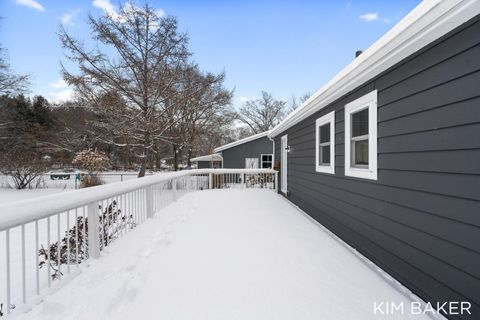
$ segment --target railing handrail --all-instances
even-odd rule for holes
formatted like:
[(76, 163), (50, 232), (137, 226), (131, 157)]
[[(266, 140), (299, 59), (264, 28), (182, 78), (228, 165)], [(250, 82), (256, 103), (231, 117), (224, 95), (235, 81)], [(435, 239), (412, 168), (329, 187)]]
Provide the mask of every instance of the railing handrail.
[(272, 169), (195, 169), (166, 173), (158, 174), (136, 179), (104, 185), (66, 192), (61, 194), (55, 194), (37, 197), (33, 199), (29, 199), (0, 205), (0, 231), (1, 231), (45, 218), (55, 213), (71, 210), (79, 207), (88, 205), (90, 203), (112, 197), (160, 183), (165, 182), (185, 176), (193, 174), (205, 174), (216, 173), (220, 174), (231, 173), (247, 174), (266, 173), (275, 173), (276, 171)]

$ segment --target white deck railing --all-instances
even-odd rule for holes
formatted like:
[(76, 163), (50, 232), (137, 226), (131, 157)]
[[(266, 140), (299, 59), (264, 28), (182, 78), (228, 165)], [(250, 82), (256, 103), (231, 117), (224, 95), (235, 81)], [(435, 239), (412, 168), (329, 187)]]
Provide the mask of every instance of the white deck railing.
[(91, 258), (100, 258), (102, 250), (118, 238), (131, 231), (166, 206), (188, 192), (209, 189), (238, 188), (266, 188), (276, 190), (277, 182), (277, 172), (270, 169), (197, 169), (156, 175), (137, 179), (41, 197), (0, 206), (0, 314), (9, 314), (13, 309), (27, 306), (27, 303), (47, 292), (46, 290), (67, 275), (72, 273)]

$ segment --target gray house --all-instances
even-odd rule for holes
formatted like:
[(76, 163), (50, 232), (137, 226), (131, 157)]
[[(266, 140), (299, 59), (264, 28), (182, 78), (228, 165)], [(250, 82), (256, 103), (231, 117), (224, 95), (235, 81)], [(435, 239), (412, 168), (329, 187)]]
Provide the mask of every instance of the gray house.
[(213, 168), (222, 168), (223, 166), (223, 159), (221, 155), (217, 154), (211, 154), (209, 155), (201, 156), (193, 158), (190, 159), (191, 163), (195, 164), (196, 165), (198, 169)]
[(215, 153), (219, 153), (223, 159), (223, 168), (272, 168), (273, 164), (273, 143), (268, 136), (268, 132), (263, 132), (219, 147), (214, 150)]
[(274, 140), (275, 159), (280, 161), (280, 175), (279, 191), (309, 215), (428, 302), (469, 302), (471, 315), (447, 316), (464, 319), (480, 319), (480, 1), (424, 1), (390, 31), (344, 69), (269, 133)]

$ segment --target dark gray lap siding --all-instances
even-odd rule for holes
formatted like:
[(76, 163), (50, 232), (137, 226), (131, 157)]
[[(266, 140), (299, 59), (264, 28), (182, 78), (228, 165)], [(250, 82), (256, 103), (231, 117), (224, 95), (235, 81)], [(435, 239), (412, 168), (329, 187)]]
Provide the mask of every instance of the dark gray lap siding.
[[(480, 320), (480, 24), (478, 16), (471, 21), (317, 113), (279, 135), (275, 139), (275, 159), (280, 161), (280, 137), (287, 133), (291, 151), (288, 155), (288, 187), (291, 201), (427, 301), (471, 301), (475, 318)], [(375, 89), (378, 89), (378, 181), (344, 177), (344, 105)], [(315, 172), (315, 120), (335, 109), (335, 164), (335, 175)]]
[(223, 163), (224, 168), (245, 168), (245, 158), (258, 158), (259, 163), (259, 167), (261, 167), (261, 154), (273, 154), (273, 142), (269, 138), (265, 136), (230, 148), (222, 151)]

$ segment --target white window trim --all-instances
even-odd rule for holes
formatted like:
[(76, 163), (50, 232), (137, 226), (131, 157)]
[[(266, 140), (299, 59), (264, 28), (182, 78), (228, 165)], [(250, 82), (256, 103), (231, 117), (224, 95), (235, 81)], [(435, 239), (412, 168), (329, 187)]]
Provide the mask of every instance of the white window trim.
[[(315, 140), (316, 144), (316, 153), (315, 160), (316, 172), (320, 172), (324, 173), (335, 174), (335, 110), (329, 113), (316, 120)], [(330, 123), (330, 165), (319, 165), (319, 128), (324, 125)]]
[[(348, 176), (373, 180), (377, 180), (377, 102), (377, 90), (375, 90), (345, 105), (345, 176)], [(351, 114), (362, 110), (368, 108), (369, 122), (368, 134), (369, 148), (369, 161), (368, 168), (363, 168), (353, 167), (351, 164)]]
[(273, 154), (265, 154), (261, 154), (260, 159), (260, 168), (263, 168), (263, 157), (264, 155), (266, 156), (270, 156), (272, 157), (271, 166), (272, 170), (273, 168)]

